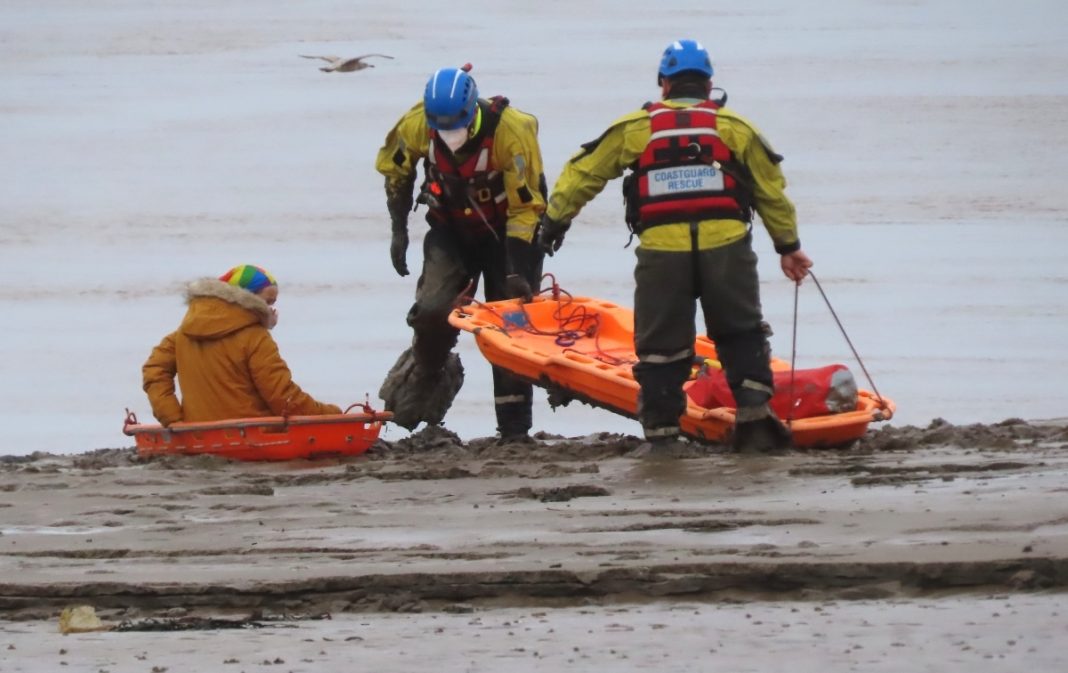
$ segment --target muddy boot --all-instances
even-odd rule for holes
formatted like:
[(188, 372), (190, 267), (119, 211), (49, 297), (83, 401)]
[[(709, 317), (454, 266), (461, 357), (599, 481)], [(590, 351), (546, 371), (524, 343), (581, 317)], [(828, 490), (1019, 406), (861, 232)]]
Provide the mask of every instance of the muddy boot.
[[(765, 406), (766, 413), (762, 415), (755, 414), (755, 410), (744, 408), (739, 410), (738, 418), (747, 420), (739, 420), (735, 425), (731, 442), (732, 450), (738, 453), (763, 454), (780, 453), (789, 449), (792, 444), (792, 436), (790, 430)], [(759, 416), (754, 420), (753, 415)]]
[(517, 432), (500, 433), (495, 443), (499, 446), (519, 445), (526, 446), (533, 446), (538, 444), (537, 440), (531, 436), (525, 431), (515, 431)]
[(439, 371), (429, 372), (418, 367), (410, 347), (398, 359), (388, 374), (379, 391), (379, 396), (384, 402), (384, 409), (393, 413), (393, 422), (409, 430), (413, 430), (422, 422), (432, 425), (440, 424), (463, 383), (463, 369), (459, 356), (453, 352), (449, 354), (443, 367)]

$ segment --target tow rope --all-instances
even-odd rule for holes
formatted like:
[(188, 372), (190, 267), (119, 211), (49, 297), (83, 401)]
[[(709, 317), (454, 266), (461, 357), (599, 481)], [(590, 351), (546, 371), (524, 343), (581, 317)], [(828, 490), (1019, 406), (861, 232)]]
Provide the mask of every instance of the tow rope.
[[(860, 355), (851, 340), (822, 286), (813, 272), (809, 269), (808, 274), (812, 279), (824, 301), (828, 309), (865, 376), (881, 407), (885, 407), (886, 403), (881, 396)], [(791, 363), (790, 398), (794, 400), (794, 387), (796, 367), (799, 291), (801, 282), (796, 282), (794, 296), (792, 342)], [(793, 405), (787, 419), (788, 424), (792, 421)]]

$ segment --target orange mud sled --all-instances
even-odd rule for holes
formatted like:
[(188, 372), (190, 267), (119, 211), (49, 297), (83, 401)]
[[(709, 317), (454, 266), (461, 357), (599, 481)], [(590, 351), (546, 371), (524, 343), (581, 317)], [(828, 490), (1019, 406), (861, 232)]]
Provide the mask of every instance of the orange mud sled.
[[(210, 454), (234, 460), (251, 461), (278, 461), (361, 455), (377, 440), (384, 422), (392, 419), (392, 413), (374, 411), (367, 403), (349, 406), (345, 414), (262, 417), (198, 423), (175, 423), (168, 427), (139, 424), (135, 415), (128, 410), (123, 429), (125, 435), (134, 437), (139, 456)], [(347, 413), (356, 407), (363, 407), (362, 413)]]
[[(512, 300), (485, 303), (475, 302), (454, 310), (448, 319), (453, 326), (472, 333), (481, 352), (493, 364), (550, 391), (550, 399), (576, 399), (636, 419), (639, 387), (632, 374), (632, 365), (637, 362), (633, 341), (633, 312), (616, 304), (594, 298), (574, 297), (555, 290), (553, 296), (539, 295), (527, 304)], [(893, 402), (860, 389), (855, 410), (788, 420), (796, 447), (837, 446), (847, 444), (863, 436), (871, 422), (891, 419), (894, 411)], [(708, 443), (724, 441), (732, 430), (736, 411), (730, 407), (703, 408), (688, 397), (686, 414), (679, 420), (683, 434)], [(705, 336), (698, 336), (694, 348), (698, 357), (717, 360), (715, 344)], [(789, 363), (772, 357), (772, 371), (790, 371)]]

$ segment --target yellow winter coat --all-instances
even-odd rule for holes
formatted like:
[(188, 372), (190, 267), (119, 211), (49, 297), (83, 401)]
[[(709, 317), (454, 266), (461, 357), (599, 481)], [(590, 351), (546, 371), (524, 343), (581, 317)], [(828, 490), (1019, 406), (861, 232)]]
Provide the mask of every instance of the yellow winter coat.
[[(599, 139), (586, 145), (568, 161), (552, 190), (546, 214), (555, 221), (569, 221), (613, 179), (620, 177), (643, 153), (651, 138), (650, 115), (643, 109), (617, 119)], [(727, 108), (719, 108), (717, 130), (721, 138), (737, 159), (748, 167), (754, 179), (754, 205), (778, 252), (787, 253), (799, 248), (795, 209), (785, 194), (785, 179), (778, 165), (779, 160), (752, 124)], [(641, 233), (640, 240), (643, 248), (665, 251), (686, 251), (692, 249), (690, 223), (655, 225)], [(730, 219), (709, 219), (698, 223), (698, 248), (704, 250), (730, 244), (744, 237), (749, 229), (744, 221)], [(663, 102), (672, 107), (686, 107), (699, 102), (693, 99), (679, 100), (668, 99)]]
[[(503, 109), (494, 137), (490, 168), (502, 171), (508, 206), (507, 235), (528, 242), (532, 242), (540, 214), (545, 210), (545, 202), (540, 190), (543, 162), (537, 138), (538, 126), (536, 118), (509, 105)], [(403, 115), (387, 136), (377, 155), (375, 168), (387, 178), (387, 193), (397, 189), (411, 189), (416, 177), (419, 161), (427, 157), (430, 143), (429, 128), (421, 101)], [(480, 116), (474, 128), (475, 133), (481, 120)]]
[[(179, 328), (165, 337), (153, 350), (143, 367), (143, 387), (149, 398), (154, 416), (165, 426), (178, 421), (198, 422), (277, 415), (317, 415), (343, 413), (338, 406), (318, 402), (296, 385), (267, 326), (270, 322), (270, 308), (262, 298), (246, 290), (212, 278), (192, 282), (187, 289), (188, 310)], [(175, 376), (181, 390), (181, 402), (175, 392)]]

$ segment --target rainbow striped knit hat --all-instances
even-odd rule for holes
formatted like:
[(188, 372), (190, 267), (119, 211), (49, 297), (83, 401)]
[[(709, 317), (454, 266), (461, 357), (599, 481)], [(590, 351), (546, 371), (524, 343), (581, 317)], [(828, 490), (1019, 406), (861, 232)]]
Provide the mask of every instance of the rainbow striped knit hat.
[(275, 278), (263, 268), (253, 265), (244, 264), (233, 267), (218, 279), (231, 285), (243, 288), (251, 292), (256, 293), (268, 286), (277, 285)]

